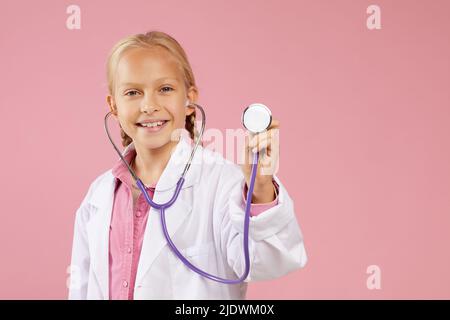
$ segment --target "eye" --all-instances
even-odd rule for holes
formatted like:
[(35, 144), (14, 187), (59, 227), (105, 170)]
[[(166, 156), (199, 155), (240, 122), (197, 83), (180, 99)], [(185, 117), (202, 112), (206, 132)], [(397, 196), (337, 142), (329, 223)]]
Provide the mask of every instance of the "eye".
[(162, 91), (165, 92), (173, 91), (173, 88), (166, 86), (162, 88), (161, 89), (161, 90), (166, 89), (171, 89), (168, 91)]
[(128, 94), (131, 93), (137, 93), (137, 91), (135, 90), (131, 90), (125, 93), (126, 96), (135, 96), (135, 94), (131, 95)]

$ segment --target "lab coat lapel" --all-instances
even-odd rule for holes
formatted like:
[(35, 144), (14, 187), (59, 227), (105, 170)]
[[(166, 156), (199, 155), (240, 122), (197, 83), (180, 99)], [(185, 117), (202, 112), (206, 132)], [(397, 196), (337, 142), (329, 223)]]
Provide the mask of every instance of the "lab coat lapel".
[[(168, 245), (162, 229), (160, 210), (151, 207), (145, 231), (137, 273), (136, 280), (136, 286), (142, 283), (146, 273), (151, 267), (163, 248)], [(154, 199), (155, 203), (166, 203), (172, 198), (178, 181), (189, 158), (192, 148), (186, 141), (181, 140), (177, 146), (160, 178), (155, 188)], [(200, 175), (199, 171), (201, 167), (198, 161), (203, 149), (199, 146), (191, 166), (186, 176), (185, 182), (179, 196), (172, 206), (165, 210), (166, 225), (170, 238), (174, 235), (192, 211), (192, 199), (190, 199), (191, 193), (184, 193), (182, 190), (188, 188), (198, 181)]]
[[(145, 275), (165, 246), (168, 246), (167, 241), (162, 230), (161, 217), (160, 210), (151, 207), (149, 214), (140, 257), (139, 262), (136, 279), (136, 286), (143, 282)], [(166, 226), (170, 237), (172, 238), (188, 216), (191, 214), (192, 209), (192, 205), (186, 201), (182, 199), (180, 193), (179, 197), (171, 207), (165, 210)], [(172, 193), (171, 191), (165, 191), (167, 192), (155, 193), (154, 199), (158, 203), (164, 203), (170, 200)]]

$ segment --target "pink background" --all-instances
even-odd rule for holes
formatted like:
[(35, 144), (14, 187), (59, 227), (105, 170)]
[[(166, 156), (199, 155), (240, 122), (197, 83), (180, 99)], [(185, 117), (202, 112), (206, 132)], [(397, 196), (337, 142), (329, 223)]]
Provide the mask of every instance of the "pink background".
[[(199, 103), (208, 108), (208, 128), (240, 128), (241, 110), (253, 101), (267, 103), (281, 123), (281, 161), (279, 175), (294, 200), (297, 216), (304, 234), (309, 260), (306, 268), (277, 280), (250, 284), (248, 298), (293, 299), (338, 298), (387, 299), (450, 298), (450, 93), (450, 40), (449, 1), (331, 1), (198, 1), (56, 1), (10, 1), (0, 4), (1, 84), (0, 102), (2, 147), (0, 188), (2, 201), (0, 232), (0, 299), (63, 299), (67, 297), (66, 281), (72, 242), (74, 214), (93, 179), (114, 165), (117, 158), (104, 133), (103, 118), (107, 110), (105, 64), (108, 51), (123, 36), (157, 29), (169, 33), (183, 45), (191, 61), (200, 91)], [(372, 4), (380, 5), (382, 30), (367, 30), (365, 9)], [(366, 286), (366, 267), (377, 264), (381, 269), (381, 290), (369, 290)], [(68, 30), (66, 8), (73, 3), (81, 7), (81, 30)]]

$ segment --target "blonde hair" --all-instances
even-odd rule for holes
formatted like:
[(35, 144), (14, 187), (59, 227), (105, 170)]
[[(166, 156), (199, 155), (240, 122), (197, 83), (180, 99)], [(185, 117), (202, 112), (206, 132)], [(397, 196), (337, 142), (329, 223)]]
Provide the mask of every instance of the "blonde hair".
[[(196, 85), (194, 75), (186, 54), (184, 50), (178, 42), (172, 37), (164, 32), (156, 31), (151, 31), (144, 34), (137, 34), (126, 37), (119, 41), (112, 49), (108, 57), (107, 64), (107, 72), (108, 90), (110, 95), (114, 96), (115, 90), (115, 75), (118, 63), (123, 54), (128, 50), (134, 48), (151, 48), (157, 46), (164, 48), (173, 56), (178, 63), (184, 78), (186, 90), (193, 86), (197, 89)], [(191, 139), (195, 139), (199, 136), (195, 126), (196, 110), (192, 114), (186, 117), (185, 125), (185, 129), (189, 132)], [(121, 127), (122, 146), (127, 147), (133, 140), (125, 133)]]

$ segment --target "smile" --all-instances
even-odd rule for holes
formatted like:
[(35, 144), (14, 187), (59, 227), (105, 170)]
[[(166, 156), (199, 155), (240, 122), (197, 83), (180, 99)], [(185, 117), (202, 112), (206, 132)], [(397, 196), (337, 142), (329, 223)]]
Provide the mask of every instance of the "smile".
[(152, 132), (157, 132), (163, 129), (169, 121), (157, 121), (157, 122), (142, 124), (137, 124), (138, 127), (144, 129), (145, 131)]

